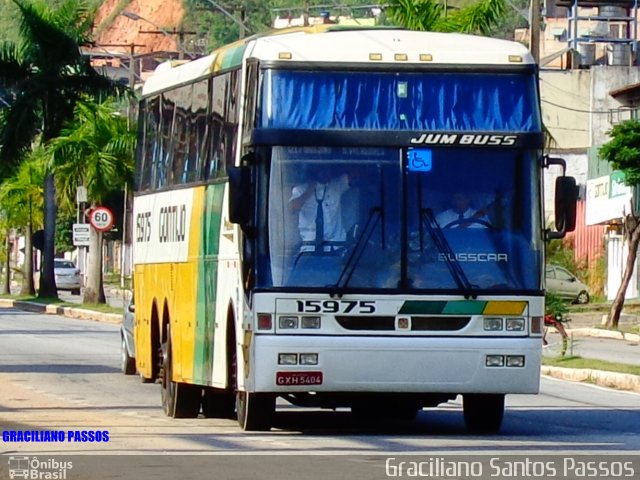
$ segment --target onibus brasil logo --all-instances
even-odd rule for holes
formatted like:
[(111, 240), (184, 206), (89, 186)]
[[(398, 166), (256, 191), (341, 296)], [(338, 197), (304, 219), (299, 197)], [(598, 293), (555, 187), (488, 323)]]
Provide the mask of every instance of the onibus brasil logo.
[(38, 459), (38, 457), (18, 456), (10, 456), (8, 460), (9, 472), (10, 479), (51, 480), (63, 480), (67, 479), (67, 471), (72, 468), (72, 461), (61, 462), (51, 458), (43, 459)]

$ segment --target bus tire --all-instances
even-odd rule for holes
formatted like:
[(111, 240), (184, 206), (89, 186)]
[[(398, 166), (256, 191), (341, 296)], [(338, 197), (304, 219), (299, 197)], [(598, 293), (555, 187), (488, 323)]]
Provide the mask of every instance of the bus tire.
[(193, 418), (197, 417), (200, 411), (202, 395), (202, 387), (173, 381), (172, 368), (172, 360), (171, 337), (168, 326), (166, 338), (162, 345), (162, 352), (163, 356), (161, 381), (161, 396), (163, 408), (167, 416), (174, 418)]
[(486, 434), (497, 433), (500, 429), (502, 424), (504, 413), (504, 394), (463, 394), (463, 410), (465, 423), (468, 430), (474, 433), (481, 433)]
[(233, 393), (227, 390), (219, 389), (211, 387), (204, 387), (204, 391), (202, 401), (202, 411), (205, 417), (210, 418), (233, 418), (235, 411), (235, 397)]
[(275, 410), (275, 396), (270, 394), (236, 391), (236, 400), (237, 420), (242, 430), (247, 431), (269, 431), (271, 427)]

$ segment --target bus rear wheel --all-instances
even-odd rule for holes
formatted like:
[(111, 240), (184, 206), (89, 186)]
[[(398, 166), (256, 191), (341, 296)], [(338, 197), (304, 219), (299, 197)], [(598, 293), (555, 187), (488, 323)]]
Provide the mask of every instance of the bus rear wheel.
[(171, 337), (170, 332), (168, 327), (166, 339), (162, 345), (162, 372), (161, 379), (162, 383), (161, 394), (163, 408), (167, 416), (174, 418), (193, 418), (197, 417), (200, 411), (202, 396), (202, 387), (173, 381), (172, 376), (172, 360)]
[(483, 434), (497, 433), (500, 429), (502, 424), (504, 413), (504, 394), (465, 394), (463, 397), (463, 410), (465, 423), (468, 430), (474, 433), (485, 433)]
[(275, 410), (275, 396), (270, 394), (236, 391), (236, 406), (238, 422), (243, 431), (269, 431), (271, 427)]

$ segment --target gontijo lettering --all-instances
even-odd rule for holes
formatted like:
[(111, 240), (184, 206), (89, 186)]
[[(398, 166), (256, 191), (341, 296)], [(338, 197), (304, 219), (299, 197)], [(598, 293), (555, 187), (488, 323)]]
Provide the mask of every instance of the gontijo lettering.
[[(185, 204), (179, 205), (171, 205), (160, 208), (159, 214), (157, 220), (157, 232), (158, 236), (157, 240), (162, 243), (183, 242), (186, 237), (187, 209)], [(143, 211), (136, 214), (136, 242), (150, 242), (153, 230), (154, 218), (151, 211)]]
[(3, 442), (10, 443), (16, 442), (21, 443), (56, 442), (89, 443), (109, 442), (109, 432), (106, 430), (16, 430), (5, 430), (1, 433)]

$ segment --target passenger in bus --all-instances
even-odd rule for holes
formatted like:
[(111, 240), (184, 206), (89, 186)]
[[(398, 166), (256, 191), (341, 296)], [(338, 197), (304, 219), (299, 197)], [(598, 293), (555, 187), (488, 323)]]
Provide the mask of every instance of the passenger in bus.
[(472, 207), (470, 199), (466, 193), (462, 192), (455, 192), (451, 199), (451, 207), (437, 215), (436, 218), (439, 226), (444, 229), (451, 228), (456, 228), (460, 229), (467, 228), (491, 228), (491, 222), (482, 208), (477, 210)]
[(314, 166), (309, 169), (309, 181), (294, 186), (289, 201), (289, 208), (298, 215), (298, 230), (302, 243), (299, 252), (335, 252), (344, 250), (345, 246), (346, 236), (341, 207), (343, 194), (349, 189), (349, 176), (345, 173), (334, 176), (331, 166)]

